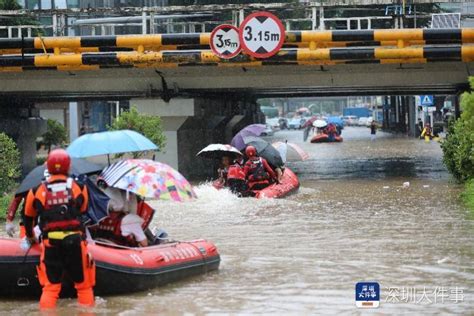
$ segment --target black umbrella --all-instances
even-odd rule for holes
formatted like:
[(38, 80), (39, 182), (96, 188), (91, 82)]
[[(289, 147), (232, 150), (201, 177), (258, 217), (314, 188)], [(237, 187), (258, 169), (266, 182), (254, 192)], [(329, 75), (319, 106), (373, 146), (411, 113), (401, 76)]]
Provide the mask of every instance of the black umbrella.
[[(46, 166), (43, 164), (35, 168), (24, 178), (15, 194), (16, 195), (22, 194), (27, 192), (31, 189), (37, 187), (45, 178), (45, 172)], [(87, 174), (85, 175), (91, 174), (98, 173), (104, 168), (100, 166), (83, 159), (77, 158), (72, 158), (71, 164), (71, 174), (78, 175)]]
[(284, 163), (280, 154), (278, 150), (274, 148), (271, 144), (264, 140), (260, 138), (252, 136), (247, 136), (249, 137), (244, 137), (244, 141), (246, 145), (254, 146), (257, 152), (261, 157), (265, 158), (270, 165), (274, 168), (283, 167)]

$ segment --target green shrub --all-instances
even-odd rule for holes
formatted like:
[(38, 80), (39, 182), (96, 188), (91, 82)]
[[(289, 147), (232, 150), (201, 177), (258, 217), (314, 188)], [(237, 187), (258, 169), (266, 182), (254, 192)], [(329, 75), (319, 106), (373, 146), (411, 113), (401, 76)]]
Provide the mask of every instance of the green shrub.
[(52, 146), (60, 146), (64, 144), (67, 140), (67, 134), (66, 130), (62, 124), (55, 120), (49, 119), (47, 121), (47, 131), (42, 136), (43, 140), (43, 144), (47, 147), (49, 153)]
[[(161, 149), (166, 145), (166, 138), (163, 132), (162, 124), (161, 119), (159, 116), (148, 115), (139, 113), (135, 106), (128, 111), (123, 112), (113, 124), (109, 126), (109, 130), (121, 130), (126, 129), (133, 130), (140, 133), (151, 140), (155, 144)], [(133, 156), (138, 157), (141, 153), (137, 153)]]
[(14, 188), (17, 179), (20, 175), (20, 154), (14, 141), (4, 133), (0, 133), (0, 196), (2, 196)]
[(6, 219), (7, 211), (9, 204), (12, 198), (12, 195), (5, 194), (7, 195), (1, 195), (0, 198), (0, 220), (2, 221)]
[(473, 212), (474, 210), (474, 179), (472, 179), (465, 183), (465, 190), (462, 195), (464, 201), (468, 208), (469, 207)]
[[(474, 137), (474, 93), (464, 93), (462, 96), (461, 107), (463, 112), (460, 118), (456, 121), (449, 124), (447, 140), (442, 145), (444, 155), (443, 160), (446, 166), (456, 179), (463, 182), (474, 178), (474, 151), (473, 147)], [(474, 77), (470, 77), (471, 88), (474, 88)]]

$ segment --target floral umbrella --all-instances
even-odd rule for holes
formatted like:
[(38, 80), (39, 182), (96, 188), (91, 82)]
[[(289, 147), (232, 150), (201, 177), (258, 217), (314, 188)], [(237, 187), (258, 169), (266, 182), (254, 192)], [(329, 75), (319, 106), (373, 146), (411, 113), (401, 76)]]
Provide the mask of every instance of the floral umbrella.
[(164, 200), (172, 200), (181, 202), (196, 198), (196, 195), (191, 185), (180, 173), (169, 166), (163, 163), (146, 159), (129, 159), (115, 163), (103, 170), (101, 176), (106, 183), (110, 186), (131, 192), (143, 197)]

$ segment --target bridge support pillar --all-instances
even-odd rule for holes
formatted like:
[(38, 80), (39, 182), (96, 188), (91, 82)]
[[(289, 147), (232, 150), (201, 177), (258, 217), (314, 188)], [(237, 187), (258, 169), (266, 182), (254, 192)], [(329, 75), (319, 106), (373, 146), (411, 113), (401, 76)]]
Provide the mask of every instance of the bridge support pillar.
[(248, 124), (263, 122), (263, 116), (258, 105), (252, 100), (244, 100), (220, 97), (214, 98), (176, 98), (167, 103), (160, 99), (131, 99), (130, 106), (137, 106), (138, 112), (161, 116), (164, 132), (167, 138), (166, 145), (156, 156), (157, 160), (168, 164), (177, 169), (185, 176), (192, 179), (200, 179), (214, 177), (218, 162), (195, 157), (202, 148), (212, 143), (229, 143), (233, 135)]
[(36, 138), (46, 132), (46, 121), (45, 121), (39, 117), (39, 110), (36, 109), (32, 103), (27, 103), (11, 100), (4, 101), (0, 105), (0, 131), (5, 133), (15, 141), (21, 154), (22, 173), (25, 174), (32, 170), (36, 165), (36, 156), (37, 152), (36, 147)]
[(417, 125), (416, 110), (415, 97), (413, 96), (409, 96), (408, 99), (408, 128), (409, 136), (413, 137), (417, 137), (417, 130), (416, 123)]

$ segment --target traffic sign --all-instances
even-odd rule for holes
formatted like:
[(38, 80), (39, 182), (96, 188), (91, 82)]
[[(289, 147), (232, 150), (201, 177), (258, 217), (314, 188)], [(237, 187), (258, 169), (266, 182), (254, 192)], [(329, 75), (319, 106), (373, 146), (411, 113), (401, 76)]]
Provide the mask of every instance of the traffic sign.
[(433, 95), (421, 95), (420, 98), (420, 104), (423, 106), (430, 106), (434, 105), (434, 102)]
[(272, 56), (278, 52), (283, 45), (285, 38), (285, 31), (282, 23), (276, 16), (268, 12), (256, 12), (251, 14), (245, 18), (240, 27), (240, 41), (244, 52), (256, 58), (267, 58)]
[(210, 38), (210, 42), (211, 50), (217, 55), (221, 58), (230, 59), (234, 57), (239, 54), (241, 50), (241, 46), (239, 36), (239, 29), (232, 25), (227, 24), (223, 24), (216, 27), (212, 32)]

